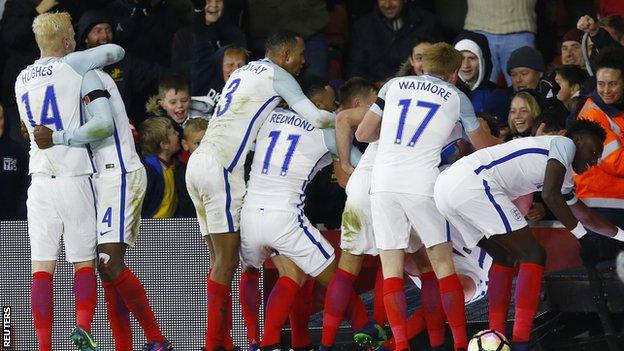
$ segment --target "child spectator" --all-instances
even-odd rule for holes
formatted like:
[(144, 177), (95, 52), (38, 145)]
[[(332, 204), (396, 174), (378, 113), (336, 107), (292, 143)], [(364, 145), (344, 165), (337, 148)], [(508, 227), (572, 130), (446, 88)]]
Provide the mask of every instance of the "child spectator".
[[(196, 213), (195, 208), (189, 195), (186, 186), (185, 175), (188, 158), (181, 162), (175, 171), (175, 186), (178, 193), (178, 205), (174, 217), (179, 218), (191, 218), (196, 217)], [(207, 121), (203, 119), (192, 119), (185, 125), (183, 137), (181, 141), (182, 148), (190, 155), (197, 149), (204, 135), (208, 125)]]
[(402, 63), (397, 73), (397, 76), (418, 75), (423, 74), (422, 63), (422, 57), (425, 50), (432, 46), (435, 41), (432, 39), (424, 39), (416, 38), (413, 43), (411, 53), (407, 60)]
[(589, 77), (586, 71), (576, 65), (563, 65), (555, 68), (555, 75), (554, 79), (559, 86), (560, 89), (556, 96), (558, 100), (562, 102), (569, 111), (574, 111), (579, 101), (581, 88), (583, 84)]
[(146, 108), (147, 112), (150, 117), (165, 117), (170, 119), (178, 134), (182, 134), (184, 126), (189, 119), (198, 118), (209, 119), (206, 107), (202, 109), (191, 109), (198, 106), (196, 105), (191, 106), (191, 100), (188, 80), (184, 77), (179, 75), (172, 75), (165, 78), (160, 82), (157, 95), (151, 97), (146, 104)]
[(510, 131), (507, 140), (523, 137), (531, 135), (535, 124), (535, 119), (541, 114), (541, 110), (536, 93), (529, 90), (523, 90), (516, 93), (512, 99), (508, 119), (508, 124)]
[(178, 206), (178, 195), (175, 185), (174, 174), (176, 167), (174, 155), (180, 151), (179, 133), (174, 128), (171, 120), (164, 117), (155, 117), (142, 122), (139, 129), (141, 151), (143, 155), (142, 160), (146, 168), (148, 183), (142, 210), (142, 218), (172, 218)]

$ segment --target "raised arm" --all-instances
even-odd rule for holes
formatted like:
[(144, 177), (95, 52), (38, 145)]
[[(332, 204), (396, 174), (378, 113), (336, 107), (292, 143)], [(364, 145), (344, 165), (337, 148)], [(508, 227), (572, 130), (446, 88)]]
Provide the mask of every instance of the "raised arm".
[(65, 62), (69, 64), (77, 72), (82, 75), (86, 74), (87, 71), (104, 67), (122, 60), (125, 55), (125, 51), (121, 46), (114, 44), (104, 44), (87, 50), (75, 52), (65, 56)]
[(303, 93), (300, 86), (292, 76), (279, 66), (275, 66), (275, 71), (273, 85), (275, 90), (288, 104), (292, 110), (311, 123), (315, 127), (320, 129), (333, 128), (335, 123), (335, 115), (327, 111), (318, 109)]
[(353, 134), (364, 117), (367, 110), (365, 107), (358, 107), (345, 110), (339, 112), (336, 118), (336, 130), (335, 128), (337, 150), (340, 161), (341, 167), (349, 176), (354, 170), (354, 165), (353, 160), (349, 158), (349, 156), (352, 150), (352, 140)]
[(373, 142), (378, 140), (380, 131), (382, 117), (385, 104), (386, 93), (389, 86), (394, 82), (391, 80), (383, 85), (379, 91), (376, 101), (371, 105), (369, 110), (365, 114), (355, 133), (356, 139), (361, 142)]
[(74, 130), (55, 131), (52, 135), (53, 143), (57, 145), (82, 145), (106, 138), (112, 135), (114, 131), (114, 124), (111, 105), (109, 99), (110, 95), (95, 71), (89, 71), (84, 75), (81, 89), (81, 93), (88, 113), (90, 117), (86, 123)]

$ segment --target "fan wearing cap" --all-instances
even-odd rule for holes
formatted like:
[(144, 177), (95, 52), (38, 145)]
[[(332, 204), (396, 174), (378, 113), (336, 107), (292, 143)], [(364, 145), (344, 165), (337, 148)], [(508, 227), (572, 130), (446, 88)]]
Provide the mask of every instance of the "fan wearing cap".
[(507, 70), (512, 79), (512, 87), (515, 92), (525, 89), (535, 89), (537, 86), (545, 71), (545, 66), (542, 54), (534, 48), (527, 46), (519, 48), (512, 52), (507, 63)]
[(562, 64), (569, 65), (575, 65), (583, 67), (585, 66), (585, 62), (582, 51), (582, 40), (584, 33), (580, 30), (576, 28), (573, 28), (566, 32), (562, 39), (561, 52), (561, 58)]

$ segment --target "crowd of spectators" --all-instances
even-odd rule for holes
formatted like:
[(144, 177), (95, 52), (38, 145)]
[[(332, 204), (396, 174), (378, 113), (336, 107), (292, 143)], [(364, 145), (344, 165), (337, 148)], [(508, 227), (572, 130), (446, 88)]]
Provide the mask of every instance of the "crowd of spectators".
[[(424, 50), (439, 40), (451, 43), (464, 55), (458, 87), (470, 97), (476, 111), (503, 140), (560, 131), (568, 120), (583, 117), (599, 121), (610, 134), (602, 160), (622, 154), (624, 119), (624, 4), (616, 0), (589, 1), (577, 0), (442, 0), (434, 2), (402, 0), (92, 0), (0, 0), (0, 102), (0, 158), (0, 220), (25, 219), (28, 143), (22, 136), (13, 85), (19, 72), (39, 57), (31, 27), (32, 20), (39, 14), (50, 11), (68, 11), (75, 22), (78, 49), (85, 49), (114, 41), (124, 47), (127, 56), (121, 61), (105, 68), (117, 84), (132, 124), (136, 129), (135, 137), (149, 176), (148, 190), (142, 214), (154, 218), (195, 216), (184, 182), (185, 164), (200, 140), (229, 75), (247, 61), (264, 57), (264, 42), (271, 30), (290, 29), (304, 37), (306, 65), (303, 78), (322, 79), (340, 102), (340, 85), (349, 78), (360, 76), (378, 87), (395, 75), (422, 74), (421, 58)], [(338, 227), (345, 197), (342, 188), (347, 177), (337, 162), (321, 172), (309, 188), (309, 218), (330, 228)], [(593, 173), (580, 180), (580, 194), (586, 193), (606, 213), (624, 218), (624, 194), (611, 194), (594, 187), (607, 181), (622, 182), (624, 162), (618, 159), (602, 162)], [(550, 215), (536, 194), (530, 220), (548, 219)], [(611, 59), (594, 62), (606, 52)], [(335, 109), (336, 103), (327, 102), (328, 108)]]

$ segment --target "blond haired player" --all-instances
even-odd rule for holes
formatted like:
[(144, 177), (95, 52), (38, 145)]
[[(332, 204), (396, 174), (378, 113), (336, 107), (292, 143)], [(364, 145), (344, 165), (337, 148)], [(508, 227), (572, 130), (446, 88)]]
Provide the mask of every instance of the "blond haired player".
[[(40, 351), (52, 350), (53, 295), (52, 282), (62, 235), (64, 239), (67, 260), (75, 265), (74, 286), (77, 326), (72, 335), (72, 340), (81, 350), (99, 350), (90, 333), (97, 298), (94, 264), (96, 241), (95, 196), (91, 177), (94, 168), (86, 147), (72, 147), (61, 145), (44, 150), (40, 149), (34, 141), (42, 130), (41, 126), (49, 126), (57, 132), (57, 136), (63, 140), (81, 125), (83, 117), (81, 98), (89, 92), (91, 84), (101, 84), (93, 69), (117, 62), (124, 56), (123, 48), (110, 44), (72, 55), (76, 45), (70, 16), (66, 13), (46, 13), (36, 17), (32, 26), (36, 41), (41, 51), (41, 57), (21, 72), (17, 78), (15, 85), (16, 98), (21, 119), (26, 125), (31, 138), (29, 169), (32, 179), (28, 194), (27, 207), (32, 266), (31, 308)], [(85, 108), (98, 120), (110, 118), (111, 111), (100, 98)], [(104, 135), (107, 131), (96, 128), (85, 131), (85, 135)], [(44, 132), (45, 136), (51, 139), (51, 135)]]

